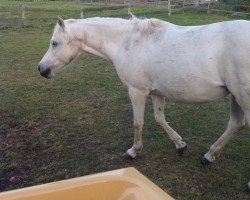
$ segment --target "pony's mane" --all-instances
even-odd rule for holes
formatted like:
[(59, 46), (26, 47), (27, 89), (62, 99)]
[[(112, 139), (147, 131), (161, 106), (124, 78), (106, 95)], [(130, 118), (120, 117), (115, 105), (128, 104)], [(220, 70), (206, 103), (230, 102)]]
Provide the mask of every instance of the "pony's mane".
[(82, 19), (71, 19), (65, 20), (66, 23), (71, 24), (77, 22), (82, 22), (85, 24), (98, 25), (102, 24), (105, 25), (109, 25), (115, 27), (117, 27), (121, 25), (133, 25), (134, 29), (135, 30), (140, 32), (141, 34), (146, 35), (151, 34), (160, 29), (166, 26), (167, 22), (165, 22), (161, 20), (152, 18), (150, 19), (140, 19), (134, 16), (130, 19), (115, 18), (109, 17), (97, 17)]
[(77, 19), (71, 19), (65, 20), (67, 21), (65, 22), (70, 24), (76, 22), (83, 22), (84, 24), (99, 25), (101, 24), (106, 25), (113, 25), (113, 26), (121, 24), (128, 23), (129, 20), (120, 18), (104, 17), (92, 17), (94, 18)]
[(150, 19), (143, 19), (133, 18), (135, 19), (131, 19), (134, 21), (135, 27), (141, 34), (145, 35), (149, 35), (157, 31), (162, 29), (162, 28), (166, 26), (167, 23), (161, 20), (152, 18)]

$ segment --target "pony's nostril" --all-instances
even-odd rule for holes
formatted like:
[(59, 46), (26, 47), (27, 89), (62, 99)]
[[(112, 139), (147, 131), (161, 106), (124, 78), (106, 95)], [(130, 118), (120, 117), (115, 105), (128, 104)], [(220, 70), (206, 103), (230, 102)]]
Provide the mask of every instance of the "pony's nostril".
[(51, 73), (51, 69), (49, 68), (46, 69), (42, 71), (40, 71), (41, 76), (48, 78), (49, 77)]
[(39, 64), (37, 67), (38, 71), (40, 71), (41, 66)]

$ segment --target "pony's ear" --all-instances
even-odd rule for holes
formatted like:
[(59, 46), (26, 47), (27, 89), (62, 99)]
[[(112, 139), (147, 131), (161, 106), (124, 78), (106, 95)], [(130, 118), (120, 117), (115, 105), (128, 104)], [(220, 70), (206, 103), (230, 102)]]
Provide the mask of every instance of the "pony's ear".
[(59, 17), (58, 18), (57, 22), (62, 29), (66, 28), (65, 27), (65, 24), (63, 19)]
[(128, 10), (128, 15), (132, 16), (131, 17), (131, 19), (137, 19), (137, 18), (131, 11), (129, 7)]

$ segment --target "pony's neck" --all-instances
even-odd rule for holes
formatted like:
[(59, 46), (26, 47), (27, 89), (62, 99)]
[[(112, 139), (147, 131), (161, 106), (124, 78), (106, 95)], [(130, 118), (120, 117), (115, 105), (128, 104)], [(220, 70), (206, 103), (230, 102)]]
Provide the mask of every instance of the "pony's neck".
[(91, 18), (77, 21), (75, 28), (78, 28), (73, 32), (76, 32), (78, 39), (82, 39), (82, 47), (83, 51), (85, 51), (101, 57), (108, 60), (112, 61), (114, 57), (120, 46), (124, 40), (126, 34), (128, 34), (133, 26), (130, 20), (111, 18)]

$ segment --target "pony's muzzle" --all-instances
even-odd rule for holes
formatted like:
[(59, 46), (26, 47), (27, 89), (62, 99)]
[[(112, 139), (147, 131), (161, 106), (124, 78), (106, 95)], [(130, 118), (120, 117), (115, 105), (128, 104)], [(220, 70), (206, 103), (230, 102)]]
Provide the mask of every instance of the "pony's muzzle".
[(40, 63), (38, 66), (38, 70), (40, 73), (40, 75), (46, 78), (51, 78), (52, 77), (51, 74), (51, 69), (49, 67), (44, 69), (45, 68), (41, 67)]

